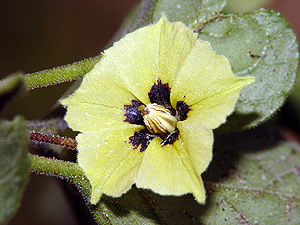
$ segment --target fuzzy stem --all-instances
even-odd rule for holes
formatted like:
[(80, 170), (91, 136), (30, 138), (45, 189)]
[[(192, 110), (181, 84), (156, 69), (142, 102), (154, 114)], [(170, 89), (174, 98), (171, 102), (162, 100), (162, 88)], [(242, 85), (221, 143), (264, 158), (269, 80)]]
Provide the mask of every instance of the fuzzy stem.
[(73, 139), (68, 137), (62, 137), (57, 135), (41, 133), (33, 131), (29, 131), (28, 134), (29, 134), (29, 138), (31, 141), (35, 141), (35, 142), (52, 144), (57, 145), (68, 148), (69, 149), (75, 150), (77, 146), (77, 142)]

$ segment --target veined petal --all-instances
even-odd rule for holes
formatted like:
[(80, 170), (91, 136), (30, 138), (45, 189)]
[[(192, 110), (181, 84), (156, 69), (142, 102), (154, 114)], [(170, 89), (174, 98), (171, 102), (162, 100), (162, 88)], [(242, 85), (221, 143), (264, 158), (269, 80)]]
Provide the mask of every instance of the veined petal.
[(187, 120), (178, 122), (177, 126), (180, 131), (180, 135), (187, 150), (190, 159), (194, 166), (196, 173), (200, 175), (205, 171), (210, 162), (212, 158), (213, 133), (211, 128), (207, 128), (195, 123), (188, 118)]
[(179, 69), (182, 63), (190, 52), (195, 44), (197, 35), (193, 33), (190, 29), (180, 22), (172, 23), (166, 22), (166, 16), (163, 14), (160, 20), (155, 24), (139, 29), (132, 33), (128, 34), (122, 39), (114, 44), (113, 47), (104, 52), (104, 60), (110, 60), (117, 72), (113, 75), (127, 84), (128, 88), (139, 100), (145, 104), (149, 103), (148, 93), (152, 85), (160, 78), (162, 82), (172, 84)]
[(88, 132), (78, 135), (76, 139), (78, 143), (78, 164), (82, 167), (92, 186), (92, 190), (91, 203), (95, 204), (100, 198), (103, 193), (116, 197), (126, 192), (134, 182), (134, 179), (140, 166), (143, 155), (138, 149), (134, 150), (132, 144), (129, 143), (129, 137), (132, 136), (135, 131), (140, 130), (139, 126), (132, 125), (126, 129), (122, 128), (115, 128), (101, 130), (97, 132)]
[(235, 82), (231, 85), (227, 84), (227, 89), (220, 93), (216, 93), (211, 96), (196, 103), (190, 107), (191, 109), (188, 114), (188, 117), (195, 123), (201, 125), (205, 127), (209, 127), (213, 129), (217, 128), (218, 126), (226, 121), (226, 117), (232, 113), (234, 109), (237, 99), (238, 99), (240, 90), (254, 81), (253, 77), (249, 77), (245, 78), (237, 78)]
[(188, 117), (194, 117), (194, 122), (205, 127), (214, 128), (225, 122), (226, 117), (231, 114), (233, 110), (239, 95), (239, 91), (244, 87), (254, 82), (256, 78), (252, 77), (244, 77), (242, 78), (234, 76), (231, 70), (230, 65), (226, 57), (216, 54), (213, 50), (208, 42), (198, 40), (194, 48), (183, 64), (172, 87), (171, 96), (171, 103), (175, 108), (177, 101), (184, 101), (191, 109), (188, 114)]
[(127, 88), (123, 81), (118, 79), (118, 77), (114, 75), (118, 72), (114, 68), (110, 61), (105, 59), (104, 55), (90, 72), (85, 75), (80, 87), (73, 94), (67, 98), (60, 100), (61, 104), (67, 106), (71, 103), (88, 103), (96, 105), (100, 105), (124, 110), (124, 104), (130, 104), (130, 100), (137, 100)]
[(146, 104), (150, 103), (148, 96), (148, 93), (151, 87), (157, 80), (159, 76), (159, 41), (162, 22), (161, 20), (159, 23), (139, 29), (132, 33), (128, 34), (118, 42), (114, 43), (114, 46), (104, 51), (104, 56), (102, 60), (110, 62), (115, 73), (112, 79), (116, 78), (126, 86), (138, 100)]
[(241, 78), (237, 77), (232, 73), (230, 65), (226, 57), (215, 53), (209, 43), (198, 39), (193, 49), (186, 59), (182, 64), (181, 68), (177, 75), (175, 82), (173, 84), (171, 94), (171, 103), (175, 108), (177, 101), (185, 101), (190, 106), (199, 103), (201, 104), (204, 100), (215, 96), (219, 96), (223, 93), (229, 93), (232, 91), (239, 90), (255, 81), (255, 77), (247, 77)]
[(205, 198), (205, 192), (202, 180), (200, 176), (195, 170), (193, 163), (189, 157), (189, 154), (184, 143), (179, 139), (172, 145), (166, 145), (162, 147), (160, 145), (160, 139), (157, 138), (152, 140), (145, 152), (141, 166), (135, 182), (137, 187), (149, 189), (153, 190), (153, 191), (162, 195), (182, 195), (188, 193), (193, 193), (197, 201), (204, 204)]
[(159, 47), (159, 64), (160, 62), (159, 70), (160, 74), (159, 77), (162, 81), (162, 83), (168, 83), (170, 87), (172, 87), (177, 75), (188, 56), (191, 52), (195, 45), (197, 37), (197, 34), (192, 32), (192, 30), (184, 25), (183, 23), (179, 22), (171, 23), (166, 21), (164, 14), (163, 15), (160, 22), (162, 26), (160, 34)]
[(130, 126), (130, 124), (123, 121), (127, 118), (124, 115), (124, 109), (112, 108), (100, 105), (93, 104), (89, 103), (71, 103), (68, 107), (68, 112), (65, 117), (65, 119), (68, 123), (69, 126), (73, 129), (77, 131), (84, 132), (97, 131), (112, 127), (123, 127)]

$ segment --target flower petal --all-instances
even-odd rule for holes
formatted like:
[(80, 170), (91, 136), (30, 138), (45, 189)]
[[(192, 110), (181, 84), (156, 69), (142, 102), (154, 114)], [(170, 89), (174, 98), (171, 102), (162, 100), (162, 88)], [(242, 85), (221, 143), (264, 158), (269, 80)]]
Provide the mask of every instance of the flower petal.
[(209, 127), (213, 129), (217, 128), (218, 126), (226, 121), (226, 117), (232, 113), (239, 95), (240, 88), (232, 88), (232, 89), (222, 93), (218, 93), (191, 106), (191, 110), (188, 113), (188, 118), (195, 123), (201, 125), (205, 127)]
[(175, 141), (173, 145), (166, 145), (162, 147), (160, 145), (160, 139), (156, 138), (151, 141), (151, 142), (146, 151), (138, 174), (136, 178), (136, 185), (137, 187), (150, 189), (162, 195), (182, 195), (188, 193), (193, 193), (197, 201), (201, 203), (205, 203), (205, 192), (200, 175), (196, 172), (185, 145), (180, 139)]
[(183, 23), (179, 22), (172, 23), (166, 22), (164, 17), (162, 17), (161, 20), (164, 19), (161, 30), (160, 34), (159, 47), (159, 64), (160, 62), (159, 71), (160, 72), (159, 76), (163, 83), (168, 83), (171, 88), (176, 78), (176, 75), (192, 50), (193, 49), (197, 39), (197, 34), (192, 32), (192, 30), (184, 25)]
[(109, 61), (114, 71), (115, 71), (114, 76), (124, 84), (133, 94), (140, 101), (146, 104), (150, 103), (148, 96), (148, 93), (153, 83), (157, 81), (159, 68), (159, 59), (158, 55), (159, 51), (159, 42), (161, 22), (158, 24), (152, 25), (139, 29), (132, 33), (128, 34), (118, 42), (114, 43), (114, 46), (104, 51), (104, 56), (101, 60)]
[(195, 43), (197, 35), (192, 32), (190, 28), (179, 22), (173, 23), (166, 22), (166, 16), (163, 14), (160, 20), (155, 24), (139, 29), (132, 33), (128, 34), (118, 42), (115, 43), (112, 48), (108, 49), (104, 53), (106, 60), (110, 60), (114, 66), (115, 70), (119, 72), (114, 74), (121, 79), (127, 84), (127, 86), (137, 99), (146, 104), (150, 103), (147, 93), (148, 93), (152, 85), (160, 78), (163, 83), (172, 83), (175, 76), (181, 64), (186, 58), (191, 51)]
[[(192, 192), (199, 203), (205, 203), (205, 192), (200, 174), (205, 170), (211, 159), (213, 138), (212, 129), (224, 122), (227, 115), (231, 113), (238, 98), (240, 89), (255, 81), (252, 77), (241, 78), (235, 77), (231, 71), (228, 60), (223, 56), (217, 55), (212, 49), (209, 43), (197, 39), (197, 35), (181, 23), (167, 23), (164, 14), (158, 23), (145, 27), (125, 36), (111, 48), (105, 51), (102, 58), (84, 78), (80, 88), (71, 96), (60, 101), (63, 105), (68, 106), (68, 112), (66, 118), (69, 126), (84, 133), (77, 136), (78, 148), (78, 164), (82, 167), (92, 186), (91, 203), (96, 203), (103, 193), (116, 197), (124, 193), (136, 182), (137, 187), (148, 188), (162, 195), (180, 195)], [(128, 124), (133, 121), (137, 124), (143, 124), (138, 105), (150, 103), (149, 96), (154, 101), (163, 101), (161, 96), (157, 97), (151, 95), (160, 94), (159, 91), (148, 94), (151, 88), (160, 79), (162, 83), (171, 88), (171, 104), (175, 108), (178, 101), (185, 107), (178, 107), (189, 113), (177, 113), (182, 121), (178, 121), (177, 126), (180, 131), (179, 138), (172, 144), (167, 144), (162, 147), (160, 143), (161, 139), (150, 136), (145, 140), (144, 126)], [(141, 152), (139, 144), (150, 142), (149, 146)], [(131, 109), (126, 111), (128, 122), (124, 122), (125, 118), (125, 105)], [(137, 149), (128, 141), (137, 140)], [(134, 115), (139, 115), (140, 119), (135, 121)]]
[(241, 78), (234, 76), (231, 70), (230, 65), (226, 57), (216, 54), (211, 47), (209, 43), (201, 40), (198, 40), (191, 53), (184, 62), (180, 70), (172, 87), (171, 94), (171, 103), (174, 108), (178, 101), (184, 101), (192, 109), (188, 114), (189, 117), (196, 115), (198, 116), (197, 123), (207, 127), (214, 128), (225, 122), (225, 118), (232, 112), (239, 95), (239, 91), (244, 87), (254, 82), (256, 78), (252, 77), (245, 77)]
[(68, 112), (65, 117), (65, 119), (68, 123), (69, 126), (73, 129), (77, 131), (84, 132), (97, 131), (114, 126), (114, 128), (119, 127), (123, 127), (130, 126), (130, 124), (123, 121), (127, 118), (124, 115), (124, 110), (98, 105), (87, 103), (73, 103), (68, 105)]
[(131, 100), (135, 100), (136, 99), (126, 87), (122, 80), (117, 79), (116, 72), (113, 66), (110, 61), (103, 56), (90, 72), (86, 74), (80, 86), (72, 95), (67, 98), (60, 101), (64, 106), (68, 106), (71, 103), (88, 103), (96, 105), (100, 105), (124, 110), (124, 104), (130, 104)]
[(194, 167), (197, 174), (202, 174), (205, 170), (209, 164), (212, 158), (213, 133), (211, 128), (207, 128), (200, 125), (194, 122), (188, 118), (187, 120), (178, 122), (177, 126), (180, 131), (180, 136), (186, 146), (187, 151), (190, 159)]
[(89, 132), (78, 135), (76, 139), (78, 143), (78, 164), (82, 167), (92, 186), (92, 190), (91, 203), (93, 204), (97, 203), (103, 193), (117, 197), (129, 190), (134, 182), (134, 179), (140, 166), (143, 155), (138, 149), (133, 149), (133, 145), (129, 143), (129, 137), (132, 136), (135, 131), (140, 130), (139, 126), (132, 125), (128, 128), (116, 128), (106, 129), (96, 132)]
[(185, 101), (189, 106), (200, 102), (205, 99), (220, 93), (226, 92), (232, 89), (240, 89), (250, 84), (256, 80), (252, 77), (237, 78), (232, 72), (230, 65), (226, 57), (215, 53), (209, 43), (198, 39), (195, 46), (187, 58), (183, 63), (182, 66), (172, 87), (171, 96), (172, 105), (175, 106), (177, 101)]

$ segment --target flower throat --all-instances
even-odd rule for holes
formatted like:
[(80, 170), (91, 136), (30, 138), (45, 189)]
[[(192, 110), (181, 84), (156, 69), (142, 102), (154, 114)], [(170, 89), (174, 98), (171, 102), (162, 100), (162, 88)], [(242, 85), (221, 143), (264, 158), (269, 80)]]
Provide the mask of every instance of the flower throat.
[(172, 106), (170, 102), (170, 94), (171, 90), (168, 84), (162, 84), (160, 79), (152, 86), (148, 94), (151, 103), (146, 105), (136, 100), (132, 100), (130, 105), (124, 105), (126, 118), (123, 122), (128, 122), (132, 124), (143, 125), (147, 128), (137, 132), (129, 138), (131, 143), (135, 149), (141, 146), (140, 151), (143, 152), (147, 148), (153, 138), (162, 138), (161, 146), (174, 143), (178, 139), (179, 135), (179, 131), (176, 127), (178, 121), (182, 121), (187, 118), (187, 114), (190, 109), (186, 103), (182, 101), (178, 101), (176, 107), (176, 111)]

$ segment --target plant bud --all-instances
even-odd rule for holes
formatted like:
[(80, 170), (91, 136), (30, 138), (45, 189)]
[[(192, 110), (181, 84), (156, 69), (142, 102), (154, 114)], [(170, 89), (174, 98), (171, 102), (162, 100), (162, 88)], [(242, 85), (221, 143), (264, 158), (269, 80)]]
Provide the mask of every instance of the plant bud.
[(171, 133), (176, 129), (177, 119), (171, 114), (169, 110), (162, 106), (157, 104), (147, 104), (145, 108), (141, 110), (142, 115), (146, 126), (149, 131), (154, 134), (159, 133)]

